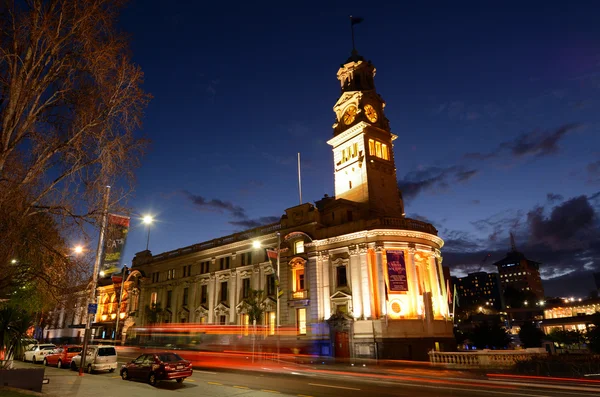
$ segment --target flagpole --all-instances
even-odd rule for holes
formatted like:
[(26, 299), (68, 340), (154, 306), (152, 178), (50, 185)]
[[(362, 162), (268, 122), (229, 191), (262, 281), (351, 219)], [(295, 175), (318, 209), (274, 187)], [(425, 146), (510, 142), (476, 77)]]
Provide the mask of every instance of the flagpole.
[(299, 197), (300, 205), (302, 205), (303, 204), (302, 197), (301, 175), (300, 158), (300, 154), (298, 151), (298, 179), (299, 193)]
[[(92, 282), (90, 294), (88, 302), (91, 303), (96, 303), (96, 291), (99, 269), (104, 246), (104, 242), (107, 224), (109, 199), (111, 186), (106, 186), (106, 190), (104, 200), (102, 216), (102, 220), (94, 265), (92, 277)], [(85, 364), (88, 342), (91, 332), (91, 326), (95, 313), (90, 315), (88, 311), (88, 316), (86, 324), (86, 328), (84, 333), (83, 348), (81, 354), (81, 359), (79, 369), (79, 375), (82, 376)], [(87, 309), (89, 312), (89, 304)]]

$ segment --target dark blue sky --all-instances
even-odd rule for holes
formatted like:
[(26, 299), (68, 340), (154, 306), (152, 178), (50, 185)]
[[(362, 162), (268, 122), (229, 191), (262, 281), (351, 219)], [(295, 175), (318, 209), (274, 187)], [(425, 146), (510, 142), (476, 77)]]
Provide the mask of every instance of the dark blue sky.
[[(460, 274), (478, 269), (486, 253), (493, 253), (484, 268), (507, 252), (509, 230), (516, 232), (518, 249), (541, 262), (547, 293), (586, 295), (593, 287), (590, 270), (600, 271), (599, 205), (600, 177), (600, 29), (597, 19), (600, 10), (591, 2), (557, 2), (416, 2), (388, 5), (349, 1), (281, 2), (206, 2), (134, 0), (121, 15), (121, 27), (130, 34), (134, 59), (146, 73), (145, 89), (155, 96), (147, 110), (143, 132), (153, 143), (138, 173), (137, 191), (130, 204), (137, 213), (150, 213), (158, 217), (150, 238), (150, 250), (159, 253), (231, 233), (282, 214), (284, 209), (298, 204), (295, 153), (302, 152), (304, 201), (313, 201), (333, 192), (332, 152), (326, 141), (332, 136), (333, 106), (340, 94), (336, 71), (351, 51), (349, 13), (366, 18), (356, 29), (357, 50), (377, 67), (376, 87), (387, 103), (386, 112), (397, 139), (394, 146), (398, 177), (405, 194), (408, 216), (429, 219), (446, 241), (443, 262)], [(145, 229), (134, 218), (124, 260), (129, 264), (135, 252), (145, 249)]]

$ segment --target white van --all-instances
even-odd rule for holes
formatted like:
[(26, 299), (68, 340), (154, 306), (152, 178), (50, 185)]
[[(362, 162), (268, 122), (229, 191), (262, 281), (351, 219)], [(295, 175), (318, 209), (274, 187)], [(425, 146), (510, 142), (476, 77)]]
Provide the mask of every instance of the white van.
[[(114, 346), (100, 345), (94, 345), (92, 346), (88, 346), (88, 349), (85, 360), (86, 372), (91, 373), (95, 371), (105, 371), (114, 372), (117, 367), (117, 353)], [(81, 353), (72, 358), (71, 363), (71, 369), (75, 370), (78, 369), (81, 363)]]

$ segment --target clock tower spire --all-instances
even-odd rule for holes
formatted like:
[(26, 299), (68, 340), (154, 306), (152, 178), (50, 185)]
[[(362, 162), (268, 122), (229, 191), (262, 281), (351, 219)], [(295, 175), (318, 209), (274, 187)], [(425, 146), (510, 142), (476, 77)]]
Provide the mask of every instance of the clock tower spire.
[(404, 216), (404, 205), (397, 183), (392, 141), (398, 137), (390, 132), (389, 122), (384, 113), (385, 101), (376, 91), (374, 81), (376, 70), (372, 63), (365, 60), (354, 48), (351, 55), (340, 67), (337, 73), (337, 77), (341, 85), (341, 94), (333, 109), (336, 116), (336, 121), (333, 126), (333, 138), (327, 142), (333, 147), (334, 161), (335, 194), (337, 199), (344, 199), (362, 204), (370, 216), (388, 216), (397, 217)]

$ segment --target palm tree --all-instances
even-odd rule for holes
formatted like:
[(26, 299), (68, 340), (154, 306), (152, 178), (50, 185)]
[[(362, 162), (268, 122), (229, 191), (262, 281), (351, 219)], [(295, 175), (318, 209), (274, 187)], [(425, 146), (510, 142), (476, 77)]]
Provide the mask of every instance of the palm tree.
[(5, 306), (0, 309), (0, 351), (4, 353), (4, 360), (2, 368), (11, 368), (14, 357), (20, 357), (23, 353), (24, 348), (23, 339), (27, 336), (27, 332), (34, 323), (33, 316), (26, 311), (17, 307)]

